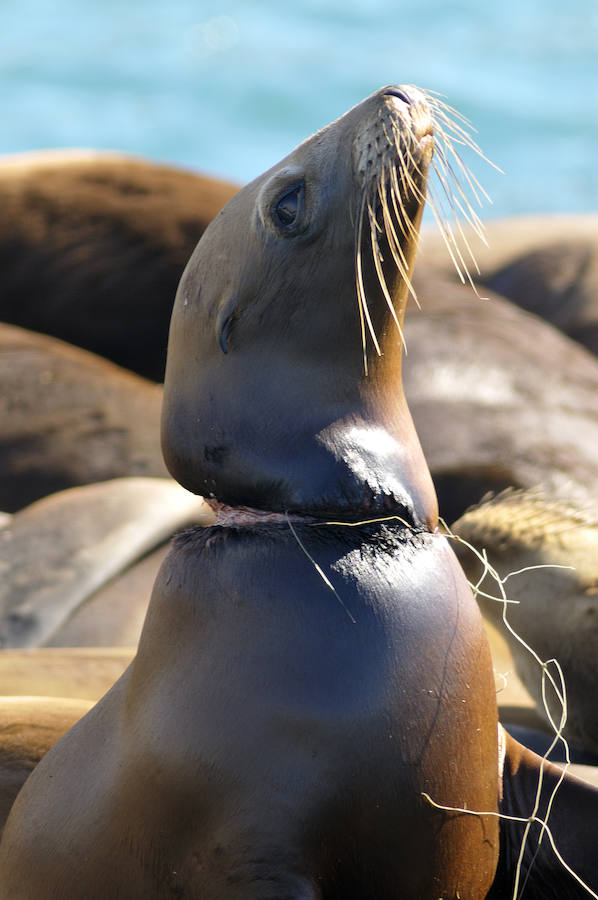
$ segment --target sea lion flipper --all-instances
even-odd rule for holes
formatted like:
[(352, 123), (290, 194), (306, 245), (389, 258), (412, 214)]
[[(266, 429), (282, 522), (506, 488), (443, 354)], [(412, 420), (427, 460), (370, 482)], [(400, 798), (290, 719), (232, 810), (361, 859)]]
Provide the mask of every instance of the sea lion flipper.
[[(502, 730), (505, 740), (505, 754), (502, 775), (502, 796), (500, 802), (500, 857), (494, 885), (488, 896), (491, 900), (513, 895), (515, 879), (518, 878), (518, 897), (525, 883), (525, 900), (560, 898), (586, 898), (591, 895), (583, 885), (598, 893), (598, 859), (595, 852), (598, 841), (598, 788), (567, 772), (563, 775), (562, 767), (548, 762), (513, 739), (506, 731)], [(533, 814), (534, 820), (526, 834), (528, 820)], [(519, 866), (523, 839), (526, 843)], [(542, 822), (546, 822), (550, 833), (543, 829)], [(540, 777), (543, 785), (538, 791)]]

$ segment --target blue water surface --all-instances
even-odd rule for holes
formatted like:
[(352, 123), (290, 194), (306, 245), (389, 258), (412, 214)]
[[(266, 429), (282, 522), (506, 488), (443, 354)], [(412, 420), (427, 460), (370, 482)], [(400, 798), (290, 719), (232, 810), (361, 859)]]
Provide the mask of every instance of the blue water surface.
[(303, 139), (379, 87), (390, 82), (414, 83), (441, 93), (474, 123), (481, 147), (506, 173), (502, 176), (479, 160), (467, 159), (495, 201), (483, 216), (538, 212), (598, 210), (598, 0), (504, 0), (500, 2), (420, 0), (328, 0), (192, 2), (188, 0), (86, 0), (3, 0), (0, 15), (0, 153), (52, 147), (91, 147), (129, 151), (245, 182), (266, 169)]

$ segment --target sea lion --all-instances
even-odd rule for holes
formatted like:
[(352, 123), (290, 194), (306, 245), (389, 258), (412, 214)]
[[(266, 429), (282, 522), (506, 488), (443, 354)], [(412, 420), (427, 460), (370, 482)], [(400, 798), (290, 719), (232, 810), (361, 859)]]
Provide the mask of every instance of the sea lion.
[(170, 548), (168, 541), (155, 550), (137, 560), (116, 578), (108, 582), (80, 606), (73, 613), (44, 643), (44, 647), (135, 647), (139, 639), (152, 590), (159, 569)]
[(192, 523), (213, 521), (213, 513), (203, 500), (191, 494), (170, 479), (129, 478), (113, 480), (60, 492), (40, 500), (13, 516), (9, 525), (0, 531), (0, 647), (28, 647), (40, 645), (52, 637), (73, 612), (99, 589), (142, 555), (169, 539), (175, 530), (187, 527)]
[[(402, 394), (400, 330), (433, 143), (430, 102), (413, 88), (383, 89), (314, 137), (236, 196), (209, 226), (180, 283), (169, 343), (163, 441), (169, 467), (184, 486), (214, 494), (219, 524), (178, 539), (158, 575), (135, 661), (115, 686), (38, 765), (15, 804), (0, 849), (0, 881), (5, 893), (41, 898), (118, 896), (138, 897), (303, 898), (484, 897), (492, 882), (498, 851), (496, 818), (454, 815), (436, 810), (423, 793), (441, 802), (497, 812), (497, 727), (494, 679), (479, 612), (445, 539), (436, 533), (435, 495)], [(357, 525), (364, 516), (399, 516), (404, 522)], [(355, 526), (329, 524), (327, 514)], [(234, 236), (242, 229), (242, 253)]]
[[(563, 777), (562, 767), (547, 762), (517, 742), (501, 728), (503, 742), (501, 786), (501, 854), (494, 884), (488, 895), (488, 900), (503, 900), (522, 896), (529, 900), (560, 900), (595, 896), (598, 885), (595, 849), (598, 838), (598, 788), (568, 773)], [(543, 831), (542, 822), (547, 824), (549, 832)]]
[[(449, 816), (435, 811), (421, 796), (422, 791), (451, 805), (496, 809), (496, 772), (494, 683), (488, 678), (480, 691), (477, 678), (490, 665), (481, 625), (467, 587), (443, 538), (380, 526), (368, 529), (318, 529), (296, 524), (297, 536), (331, 578), (354, 623), (300, 548), (288, 526), (202, 529), (178, 540), (158, 579), (135, 662), (109, 693), (36, 768), (16, 803), (1, 848), (0, 896), (61, 897), (119, 896), (160, 897), (183, 891), (192, 897), (390, 897), (485, 896), (493, 876), (497, 848), (492, 819)], [(426, 655), (406, 653), (406, 632), (414, 643), (426, 640)], [(474, 771), (465, 758), (489, 760)]]
[(84, 715), (93, 706), (90, 701), (60, 698), (11, 696), (0, 696), (0, 836), (14, 800), (26, 779), (42, 757), (70, 727)]
[[(574, 744), (598, 756), (598, 719), (594, 694), (598, 655), (598, 623), (597, 572), (598, 528), (592, 512), (576, 509), (562, 502), (549, 502), (540, 492), (506, 492), (469, 511), (454, 524), (452, 530), (475, 547), (486, 551), (489, 561), (501, 578), (516, 572), (508, 581), (507, 594), (510, 604), (506, 611), (507, 619), (516, 631), (543, 660), (557, 659), (562, 669), (566, 686), (567, 716), (564, 734)], [(503, 629), (519, 675), (542, 713), (542, 671), (537, 660), (507, 629)], [(457, 547), (460, 560), (470, 581), (477, 583), (483, 573), (482, 563), (464, 544)], [(485, 616), (498, 626), (502, 624), (503, 603), (490, 601), (480, 593), (479, 603)], [(559, 721), (562, 706), (548, 684), (546, 696), (554, 721)], [(480, 584), (480, 591), (497, 595), (497, 584), (487, 575)]]
[(237, 185), (122, 154), (87, 151), (43, 151), (0, 158), (0, 266), (2, 273), (0, 319), (32, 330), (45, 332), (92, 351), (151, 379), (163, 381), (167, 331), (174, 294), (184, 265), (208, 223), (237, 190)]
[(159, 387), (96, 356), (57, 340), (12, 326), (0, 325), (0, 509), (13, 512), (49, 494), (71, 487), (123, 476), (163, 476), (167, 474), (160, 452), (158, 433), (162, 395)]
[[(482, 301), (467, 287), (425, 270), (415, 281), (423, 308), (407, 317), (405, 333), (408, 352), (403, 367), (405, 392), (438, 495), (441, 514), (448, 523), (456, 520), (471, 505), (479, 502), (489, 490), (497, 492), (509, 487), (524, 489), (542, 486), (550, 497), (559, 497), (579, 506), (594, 502), (598, 488), (598, 361), (586, 350), (548, 324), (487, 291)], [(546, 360), (558, 360), (558, 364), (547, 366)]]
[(0, 688), (3, 695), (63, 697), (96, 701), (106, 693), (123, 673), (135, 655), (135, 647), (101, 648), (39, 648), (19, 650), (0, 650)]
[[(478, 271), (472, 266), (474, 278), (483, 294), (486, 288), (504, 296), (521, 307), (547, 320), (596, 354), (598, 350), (598, 215), (572, 215), (522, 216), (488, 222), (484, 229), (487, 242), (483, 247), (472, 230), (466, 234), (474, 249)], [(426, 231), (422, 238), (422, 267), (438, 268), (450, 277), (455, 277), (455, 271), (447, 262), (447, 255), (441, 239), (437, 232)]]

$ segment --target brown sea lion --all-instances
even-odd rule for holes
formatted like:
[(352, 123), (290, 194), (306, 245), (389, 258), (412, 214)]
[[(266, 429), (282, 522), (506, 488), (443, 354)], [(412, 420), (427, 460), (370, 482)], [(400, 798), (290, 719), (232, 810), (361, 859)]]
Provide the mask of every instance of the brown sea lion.
[[(442, 516), (451, 523), (490, 490), (497, 492), (509, 487), (532, 488), (541, 485), (549, 496), (562, 497), (582, 506), (595, 500), (598, 485), (598, 363), (589, 352), (542, 321), (487, 291), (482, 301), (467, 287), (426, 271), (415, 280), (422, 307), (406, 318), (407, 355), (403, 367), (405, 392), (435, 485)], [(547, 366), (547, 360), (558, 360), (558, 364)]]
[[(63, 491), (40, 500), (13, 516), (9, 525), (0, 531), (0, 647), (28, 647), (41, 645), (53, 636), (76, 609), (139, 557), (168, 540), (174, 532), (195, 523), (214, 521), (212, 511), (202, 499), (186, 491), (170, 479), (129, 478), (118, 479)], [(102, 620), (103, 609), (95, 614)]]
[[(510, 602), (506, 611), (507, 619), (516, 631), (543, 660), (557, 659), (562, 669), (566, 686), (567, 716), (564, 735), (576, 745), (598, 755), (598, 717), (595, 699), (595, 687), (598, 662), (598, 569), (598, 524), (590, 512), (576, 509), (561, 502), (550, 502), (538, 492), (507, 492), (469, 511), (454, 524), (453, 531), (477, 548), (486, 550), (489, 561), (501, 578), (517, 573), (509, 578), (506, 592)], [(503, 629), (519, 675), (542, 712), (542, 670), (537, 660), (507, 629)], [(483, 573), (481, 561), (462, 544), (458, 549), (459, 558), (470, 581), (477, 583)], [(498, 626), (502, 625), (503, 605), (480, 594), (479, 603), (485, 616)], [(553, 717), (558, 723), (562, 706), (548, 684), (546, 696)], [(481, 591), (497, 596), (498, 585), (487, 575), (480, 584)]]
[(0, 320), (53, 335), (95, 352), (156, 381), (163, 379), (168, 324), (177, 283), (191, 252), (210, 220), (238, 189), (233, 184), (121, 154), (86, 151), (44, 151), (0, 158)]
[[(500, 822), (501, 854), (494, 884), (487, 900), (509, 900), (523, 896), (527, 900), (579, 900), (596, 895), (598, 884), (595, 849), (598, 838), (598, 788), (568, 773), (563, 777), (562, 767), (547, 762), (517, 742), (503, 729), (504, 745), (500, 809), (504, 816)], [(546, 823), (550, 831), (543, 830), (542, 823)]]
[[(497, 848), (492, 819), (451, 816), (434, 810), (421, 795), (423, 791), (449, 805), (496, 809), (496, 748), (492, 678), (479, 689), (479, 674), (490, 667), (480, 622), (468, 590), (442, 537), (391, 529), (316, 529), (296, 524), (297, 536), (331, 578), (354, 622), (308, 560), (287, 526), (205, 529), (179, 541), (159, 576), (135, 663), (109, 693), (38, 766), (17, 801), (1, 848), (0, 896), (47, 897), (165, 897), (177, 892), (193, 897), (390, 897), (485, 896), (493, 875)], [(406, 653), (405, 633), (414, 642), (426, 641), (426, 655)], [(487, 766), (464, 765), (465, 758), (488, 760)]]
[(7, 695), (64, 697), (96, 701), (106, 693), (123, 673), (134, 657), (135, 647), (101, 648), (42, 648), (0, 651), (0, 693)]
[[(596, 354), (598, 350), (598, 216), (594, 214), (576, 215), (523, 216), (488, 222), (484, 227), (487, 243), (484, 247), (471, 230), (467, 236), (474, 248), (479, 274), (472, 266), (474, 278), (480, 285), (506, 297), (523, 308), (546, 319)], [(448, 262), (445, 248), (438, 233), (429, 231), (423, 235), (422, 266), (437, 267), (453, 278), (455, 273)]]
[(44, 647), (134, 647), (138, 643), (153, 586), (160, 567), (170, 548), (169, 541), (133, 563), (116, 578), (108, 582), (80, 606), (75, 611), (44, 643)]
[[(435, 810), (423, 793), (448, 804), (496, 812), (498, 774), (494, 683), (488, 649), (476, 604), (443, 537), (429, 532), (436, 523), (435, 496), (400, 388), (401, 341), (392, 313), (401, 324), (432, 147), (430, 106), (416, 89), (392, 88), (380, 91), (310, 140), (235, 197), (209, 227), (181, 282), (171, 332), (163, 436), (169, 467), (186, 486), (215, 493), (220, 524), (177, 540), (158, 577), (135, 661), (118, 683), (38, 766), (14, 806), (1, 847), (0, 880), (5, 893), (31, 897), (86, 896), (253, 898), (307, 898), (484, 897), (492, 882), (497, 856), (497, 822), (492, 816), (466, 817)], [(405, 521), (351, 527), (326, 524), (325, 513), (353, 524), (365, 515), (400, 515)], [(260, 506), (268, 515), (223, 509), (223, 502)], [(356, 254), (362, 317), (373, 325), (361, 329), (356, 295)]]
[(57, 340), (12, 326), (0, 325), (0, 510), (15, 511), (44, 496), (66, 488), (123, 476), (163, 476), (167, 474), (161, 456), (157, 435), (162, 395), (159, 387), (100, 358)]
[(0, 836), (14, 800), (26, 779), (42, 757), (68, 729), (86, 713), (93, 705), (90, 701), (60, 698), (11, 696), (0, 696)]

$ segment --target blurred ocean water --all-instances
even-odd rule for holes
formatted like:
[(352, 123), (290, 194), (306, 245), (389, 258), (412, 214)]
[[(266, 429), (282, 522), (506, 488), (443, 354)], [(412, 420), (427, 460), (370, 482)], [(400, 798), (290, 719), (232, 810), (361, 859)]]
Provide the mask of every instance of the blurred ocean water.
[(185, 0), (128, 0), (4, 0), (0, 8), (0, 153), (68, 146), (124, 150), (246, 182), (268, 167), (305, 138), (385, 83), (413, 83), (439, 92), (474, 123), (481, 148), (504, 172), (503, 176), (470, 155), (467, 159), (495, 203), (481, 211), (485, 217), (515, 213), (598, 210), (598, 0), (505, 0), (485, 5), (476, 0), (343, 0), (296, 0), (292, 2), (224, 0), (219, 3)]

